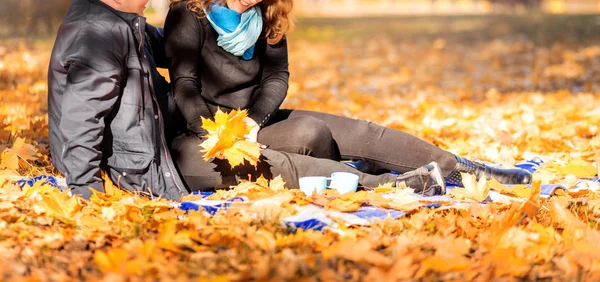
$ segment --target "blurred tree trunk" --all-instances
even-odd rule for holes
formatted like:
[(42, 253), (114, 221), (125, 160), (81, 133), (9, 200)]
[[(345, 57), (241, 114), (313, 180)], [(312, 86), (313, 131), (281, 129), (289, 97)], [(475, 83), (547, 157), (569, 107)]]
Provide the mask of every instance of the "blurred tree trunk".
[(7, 29), (8, 35), (16, 36), (25, 34), (30, 35), (36, 35), (53, 33), (61, 22), (71, 0), (0, 0), (0, 23)]
[(166, 15), (166, 14), (168, 10), (169, 0), (150, 0), (150, 6), (157, 14), (162, 15)]

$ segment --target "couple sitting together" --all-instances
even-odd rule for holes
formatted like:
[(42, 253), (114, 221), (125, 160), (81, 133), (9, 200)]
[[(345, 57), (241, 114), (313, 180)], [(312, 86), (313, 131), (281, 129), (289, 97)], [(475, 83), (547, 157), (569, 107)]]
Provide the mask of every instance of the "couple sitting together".
[[(49, 87), (48, 107), (50, 146), (53, 164), (64, 175), (72, 192), (89, 199), (92, 189), (104, 192), (101, 171), (107, 172), (113, 182), (123, 188), (175, 200), (194, 191), (205, 191), (237, 184), (241, 179), (263, 175), (268, 178), (281, 175), (289, 188), (298, 188), (298, 178), (306, 176), (324, 176), (336, 172), (349, 172), (358, 175), (360, 184), (369, 187), (391, 182), (398, 186), (401, 182), (427, 195), (445, 193), (445, 183), (461, 184), (461, 173), (468, 173), (509, 184), (531, 183), (531, 174), (525, 170), (494, 167), (460, 157), (408, 134), (369, 122), (318, 112), (280, 109), (288, 88), (288, 56), (286, 34), (294, 25), (291, 15), (292, 0), (175, 0), (171, 3), (164, 30), (151, 26), (142, 15), (148, 0), (73, 0), (57, 35), (51, 58), (48, 81)], [(207, 133), (201, 128), (202, 118), (213, 118), (218, 107), (223, 110), (244, 109), (248, 111), (247, 123), (256, 127), (247, 138), (269, 147), (262, 150), (258, 168), (243, 165), (233, 168), (225, 161), (217, 159), (204, 161), (199, 146)], [(363, 160), (375, 169), (369, 171), (359, 171), (341, 162), (343, 160)], [(169, 68), (171, 85), (157, 71), (157, 67)], [(385, 172), (394, 171), (402, 174), (398, 175)]]

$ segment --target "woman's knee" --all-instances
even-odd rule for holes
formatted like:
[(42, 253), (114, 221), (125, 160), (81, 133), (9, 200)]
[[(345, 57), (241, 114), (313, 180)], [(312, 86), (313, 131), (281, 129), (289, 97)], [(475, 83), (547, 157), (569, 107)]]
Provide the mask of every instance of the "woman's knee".
[(293, 129), (296, 134), (292, 134), (291, 137), (301, 141), (307, 144), (314, 145), (326, 143), (330, 142), (333, 138), (330, 130), (326, 123), (316, 118), (307, 116), (300, 117), (294, 118), (295, 121)]
[[(281, 132), (281, 146), (289, 146), (304, 147), (309, 151), (308, 155), (322, 154), (331, 150), (331, 145), (333, 142), (333, 138), (330, 130), (324, 122), (316, 118), (304, 116), (302, 117), (297, 117), (289, 120), (288, 126), (284, 132)], [(319, 157), (327, 157), (325, 156), (316, 156)]]
[(309, 155), (314, 157), (336, 159), (339, 154), (332, 134), (326, 123), (314, 117), (306, 116), (297, 116), (279, 122), (269, 126), (259, 132), (259, 142), (263, 142), (271, 148), (280, 151), (305, 155)]

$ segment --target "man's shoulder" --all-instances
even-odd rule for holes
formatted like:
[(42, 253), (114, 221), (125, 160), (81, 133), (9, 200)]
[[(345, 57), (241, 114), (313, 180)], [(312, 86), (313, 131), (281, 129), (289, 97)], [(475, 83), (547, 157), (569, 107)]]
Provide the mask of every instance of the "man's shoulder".
[(77, 34), (77, 37), (86, 36), (101, 36), (107, 39), (118, 40), (122, 40), (126, 39), (127, 33), (122, 32), (129, 28), (126, 22), (117, 15), (104, 7), (90, 2), (86, 0), (75, 0), (67, 13), (63, 25), (71, 27), (66, 29)]
[(99, 55), (104, 55), (111, 54), (118, 57), (124, 54), (124, 43), (126, 40), (118, 28), (108, 22), (96, 21), (83, 21), (79, 22), (74, 22), (72, 27), (61, 28), (55, 44), (64, 46), (62, 54), (67, 60), (72, 59), (78, 61), (82, 58), (86, 60), (93, 58), (97, 60)]
[(60, 57), (62, 61), (77, 60), (77, 58), (97, 57), (97, 53), (112, 54), (117, 57), (121, 57), (127, 53), (130, 39), (130, 28), (124, 20), (114, 13), (102, 6), (91, 3), (87, 0), (75, 0), (70, 7), (60, 28), (56, 39), (55, 46), (60, 46), (56, 50), (56, 56)]

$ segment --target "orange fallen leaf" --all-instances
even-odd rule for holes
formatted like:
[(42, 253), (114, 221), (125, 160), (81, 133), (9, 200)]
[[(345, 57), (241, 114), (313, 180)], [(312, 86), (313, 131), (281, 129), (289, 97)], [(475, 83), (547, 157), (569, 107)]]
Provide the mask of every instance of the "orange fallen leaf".
[(350, 212), (358, 210), (367, 199), (368, 195), (368, 191), (361, 191), (353, 193), (346, 193), (337, 197), (333, 200), (328, 202), (325, 206), (326, 209), (332, 209), (344, 212)]
[(537, 213), (541, 207), (540, 202), (540, 197), (541, 181), (536, 178), (533, 182), (531, 186), (531, 193), (528, 199), (522, 204), (520, 209), (522, 213), (530, 218), (534, 218)]
[(357, 262), (370, 264), (383, 267), (387, 267), (391, 265), (393, 261), (392, 259), (381, 254), (373, 249), (373, 245), (365, 239), (361, 239), (357, 241), (349, 239), (345, 239), (331, 245), (331, 246), (323, 251), (323, 256), (325, 259), (329, 259), (337, 257)]
[(143, 271), (143, 267), (145, 264), (145, 258), (131, 258), (131, 254), (128, 250), (121, 248), (115, 248), (117, 249), (112, 249), (106, 252), (99, 250), (94, 253), (94, 261), (100, 270), (105, 273), (114, 273), (130, 275), (140, 275)]
[(2, 152), (0, 165), (0, 169), (17, 170), (19, 167), (19, 160), (27, 161), (34, 160), (38, 160), (37, 152), (34, 146), (26, 143), (24, 138), (16, 138), (16, 139), (11, 148), (7, 148)]

